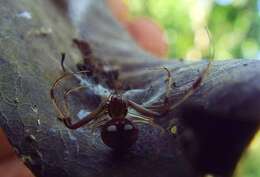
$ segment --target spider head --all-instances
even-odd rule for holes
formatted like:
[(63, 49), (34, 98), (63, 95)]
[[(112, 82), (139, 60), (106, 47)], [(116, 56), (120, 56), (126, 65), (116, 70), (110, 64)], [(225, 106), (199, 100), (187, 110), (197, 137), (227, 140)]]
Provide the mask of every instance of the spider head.
[(108, 112), (109, 116), (113, 119), (115, 118), (116, 119), (125, 118), (126, 115), (128, 111), (127, 106), (127, 104), (125, 100), (123, 100), (122, 96), (114, 95), (112, 95), (109, 101), (108, 106)]

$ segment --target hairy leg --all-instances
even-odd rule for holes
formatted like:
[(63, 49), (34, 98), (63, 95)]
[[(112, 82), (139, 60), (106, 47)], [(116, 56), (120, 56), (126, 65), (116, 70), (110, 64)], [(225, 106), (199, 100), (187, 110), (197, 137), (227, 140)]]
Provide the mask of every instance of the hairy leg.
[(133, 119), (134, 117), (133, 123), (137, 123), (146, 124), (153, 126), (153, 127), (158, 129), (160, 130), (160, 134), (163, 135), (165, 132), (164, 128), (159, 125), (155, 123), (153, 118), (139, 115), (134, 115), (136, 114), (129, 113), (129, 114)]

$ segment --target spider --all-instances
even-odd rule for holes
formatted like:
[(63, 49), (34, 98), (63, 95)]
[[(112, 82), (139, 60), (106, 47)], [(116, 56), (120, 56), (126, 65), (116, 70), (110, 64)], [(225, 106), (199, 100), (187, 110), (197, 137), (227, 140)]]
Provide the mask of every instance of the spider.
[[(50, 96), (54, 105), (56, 109), (59, 114), (59, 119), (64, 123), (67, 128), (72, 129), (76, 129), (81, 127), (85, 125), (91, 126), (95, 128), (101, 128), (101, 137), (104, 143), (111, 148), (117, 150), (122, 150), (127, 149), (133, 145), (136, 141), (138, 137), (138, 129), (135, 123), (143, 123), (151, 125), (158, 128), (163, 129), (153, 121), (155, 117), (161, 117), (170, 110), (174, 109), (183, 102), (190, 96), (194, 93), (196, 89), (201, 85), (203, 79), (208, 72), (210, 63), (206, 67), (188, 90), (181, 100), (170, 106), (168, 97), (170, 92), (171, 86), (173, 82), (170, 71), (165, 67), (160, 68), (167, 72), (166, 87), (164, 102), (161, 106), (154, 106), (146, 107), (138, 104), (131, 100), (125, 98), (120, 94), (113, 93), (109, 96), (92, 112), (84, 117), (80, 120), (73, 122), (71, 117), (67, 115), (59, 108), (58, 103), (54, 95), (55, 89), (61, 80), (65, 79), (68, 77), (72, 77), (78, 74), (86, 73), (89, 71), (70, 72), (66, 72), (63, 63), (65, 58), (65, 54), (62, 54), (61, 64), (64, 74), (57, 79), (53, 84), (50, 90)], [(68, 110), (67, 98), (71, 93), (79, 91), (81, 89), (85, 88), (85, 86), (79, 86), (68, 90), (64, 92), (65, 108)], [(133, 109), (141, 115), (136, 115), (129, 112), (128, 107)], [(126, 116), (130, 116), (135, 119), (130, 119)]]

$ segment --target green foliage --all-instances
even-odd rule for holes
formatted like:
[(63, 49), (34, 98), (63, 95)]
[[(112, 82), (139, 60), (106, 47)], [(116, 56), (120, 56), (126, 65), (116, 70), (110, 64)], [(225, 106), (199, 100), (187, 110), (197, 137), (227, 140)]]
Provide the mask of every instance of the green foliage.
[(244, 155), (239, 165), (235, 174), (235, 177), (259, 177), (260, 175), (260, 171), (259, 167), (260, 161), (260, 132), (259, 132), (255, 139), (251, 144), (247, 151)]
[[(169, 54), (169, 58), (201, 58), (208, 55), (207, 53), (211, 44), (207, 45), (207, 47), (203, 49), (203, 42), (201, 36), (200, 30), (208, 26), (214, 40), (215, 52), (216, 50), (215, 58), (218, 59), (245, 58), (254, 58), (259, 57), (260, 31), (260, 3), (255, 0), (218, 0), (207, 2), (209, 1), (195, 0), (144, 0), (129, 0), (128, 3), (130, 8), (130, 12), (135, 16), (149, 16), (160, 24), (165, 29), (168, 39), (170, 47)], [(196, 36), (198, 39), (196, 42)]]

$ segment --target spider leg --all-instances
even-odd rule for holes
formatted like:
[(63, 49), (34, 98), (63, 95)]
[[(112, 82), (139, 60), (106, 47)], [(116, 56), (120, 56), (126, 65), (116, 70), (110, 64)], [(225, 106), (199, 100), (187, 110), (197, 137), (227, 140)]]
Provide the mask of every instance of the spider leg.
[[(53, 103), (56, 109), (60, 116), (59, 117), (64, 123), (68, 128), (72, 129), (76, 129), (86, 124), (95, 119), (97, 119), (105, 114), (106, 114), (106, 103), (108, 102), (104, 101), (103, 103), (101, 103), (99, 107), (91, 113), (82, 119), (74, 123), (72, 123), (71, 117), (67, 115), (62, 111), (58, 105), (57, 101), (54, 95), (54, 91), (59, 82), (67, 77), (70, 77), (75, 75), (73, 74), (84, 73), (89, 71), (79, 71), (81, 72), (73, 73), (66, 73), (57, 79), (54, 83), (50, 91), (50, 95)], [(79, 86), (81, 87), (78, 87), (70, 89), (64, 93), (65, 103), (65, 109), (67, 113), (69, 112), (68, 109), (67, 96), (74, 91), (81, 89), (84, 86)]]
[(86, 88), (86, 86), (77, 86), (79, 87), (72, 88), (68, 90), (64, 93), (65, 108), (66, 111), (64, 111), (68, 113), (69, 116), (69, 112), (68, 99), (67, 99), (69, 95), (73, 92), (77, 91), (81, 89)]
[[(192, 95), (193, 95), (197, 88), (201, 85), (203, 81), (207, 76), (208, 75), (211, 64), (211, 61), (209, 61), (206, 68), (204, 69), (200, 75), (195, 81), (192, 85), (187, 91), (187, 92), (182, 98), (182, 99), (177, 102), (171, 106), (170, 106), (168, 110), (172, 110), (179, 106), (181, 104), (185, 101)], [(206, 26), (206, 31), (210, 42), (213, 44), (210, 51), (211, 53), (210, 57), (208, 58), (211, 60), (213, 60), (215, 55), (215, 49), (212, 37), (208, 28)]]
[[(107, 107), (107, 101), (102, 102), (98, 107), (98, 108), (80, 120), (73, 123), (71, 117), (65, 114), (60, 108), (54, 94), (55, 89), (60, 82), (65, 79), (69, 77), (75, 77), (76, 73), (77, 74), (87, 73), (91, 71), (89, 71), (85, 70), (77, 72), (71, 73), (66, 72), (66, 70), (64, 66), (65, 54), (62, 54), (61, 65), (62, 69), (64, 73), (57, 79), (55, 81), (52, 86), (50, 90), (50, 96), (53, 103), (57, 112), (59, 113), (59, 117), (61, 121), (62, 120), (67, 127), (71, 129), (76, 129), (92, 121), (101, 117), (108, 112), (107, 111), (106, 109)], [(65, 109), (67, 113), (69, 112), (68, 108), (67, 97), (72, 92), (80, 89), (84, 87), (81, 86), (79, 87), (73, 88), (64, 93), (65, 103)]]
[(166, 95), (164, 101), (165, 102), (160, 105), (156, 105), (147, 107), (144, 108), (157, 112), (161, 112), (161, 115), (163, 115), (169, 111), (174, 109), (184, 102), (185, 101), (192, 95), (193, 95), (197, 88), (201, 85), (203, 81), (206, 77), (208, 74), (211, 64), (211, 62), (210, 61), (207, 65), (207, 66), (202, 72), (199, 77), (195, 80), (191, 87), (187, 90), (186, 94), (177, 102), (171, 106), (169, 103), (170, 88), (171, 86), (172, 80), (169, 78), (166, 91)]
[[(72, 128), (73, 129), (78, 128), (88, 123), (90, 123), (90, 127), (92, 125), (96, 127), (98, 127), (98, 123), (100, 124), (101, 121), (103, 121), (102, 116), (106, 114), (107, 112), (106, 108), (107, 104), (107, 99), (110, 99), (108, 98), (102, 103), (101, 103), (99, 107), (94, 111), (79, 121), (75, 123), (72, 124), (71, 121), (70, 116), (66, 116), (68, 117), (63, 119), (63, 120), (65, 124), (68, 128)], [(68, 105), (67, 98), (71, 93), (79, 90), (85, 88), (85, 86), (80, 86), (78, 87), (72, 88), (68, 90), (64, 93), (65, 107), (65, 109), (68, 113), (69, 111)], [(93, 121), (95, 122), (90, 122)]]
[(106, 117), (105, 118), (101, 118), (103, 119), (96, 120), (92, 123), (91, 123), (90, 127), (92, 132), (93, 132), (98, 128), (101, 126), (102, 126), (110, 119)]
[(160, 116), (160, 113), (153, 111), (142, 106), (130, 100), (127, 100), (129, 106), (141, 114), (145, 116), (153, 116), (151, 117), (157, 116), (155, 117)]
[(60, 77), (56, 79), (52, 86), (50, 90), (50, 96), (54, 106), (59, 115), (58, 117), (66, 117), (66, 116), (59, 107), (56, 98), (55, 100), (54, 92), (55, 88), (59, 83), (60, 82), (68, 77), (75, 76), (75, 74), (87, 73), (91, 71), (84, 70), (79, 72), (71, 73), (72, 72), (67, 72), (65, 67), (64, 65), (65, 57), (65, 53), (61, 53), (61, 66), (63, 73)]
[(159, 69), (162, 69), (166, 71), (167, 72), (166, 85), (165, 97), (162, 105), (158, 106), (154, 106), (146, 107), (140, 105), (134, 102), (129, 100), (127, 104), (138, 112), (144, 115), (145, 116), (155, 116), (157, 117), (163, 115), (162, 113), (166, 112), (167, 109), (164, 109), (169, 107), (169, 98), (171, 87), (173, 83), (173, 78), (171, 77), (171, 73), (168, 68), (164, 67), (160, 67)]
[(90, 71), (79, 71), (81, 72), (69, 73), (65, 73), (62, 75), (57, 79), (56, 80), (53, 84), (50, 90), (50, 96), (54, 106), (59, 115), (59, 117), (66, 117), (66, 116), (59, 107), (58, 104), (58, 103), (55, 97), (54, 91), (58, 84), (63, 80), (69, 77), (75, 76), (75, 74), (87, 73)]
[(66, 126), (67, 127), (71, 129), (76, 129), (94, 120), (98, 120), (99, 118), (103, 116), (107, 113), (106, 108), (106, 104), (101, 104), (98, 108), (80, 120), (73, 123), (72, 124), (72, 120), (71, 117), (66, 117), (62, 119), (61, 119), (64, 123)]
[(137, 115), (129, 112), (128, 114), (132, 117), (137, 118), (135, 119), (142, 120), (148, 122), (152, 122), (155, 120), (153, 118), (145, 116)]
[[(161, 67), (153, 69), (155, 68), (152, 68), (152, 70), (159, 70), (157, 69), (161, 70), (165, 70), (167, 74), (165, 81), (166, 84), (167, 82), (165, 92), (164, 104), (168, 104), (169, 100), (168, 102), (168, 99), (170, 95), (170, 91), (172, 86), (174, 82), (172, 76), (171, 78), (171, 73), (169, 69), (167, 67), (163, 66)], [(148, 106), (147, 108), (149, 108)]]
[(202, 72), (200, 76), (196, 79), (192, 85), (187, 91), (185, 95), (177, 102), (171, 106), (170, 106), (169, 110), (173, 110), (174, 109), (185, 101), (192, 95), (193, 95), (197, 88), (200, 87), (201, 84), (208, 74), (211, 64), (211, 62), (208, 62), (207, 66)]
[(160, 135), (163, 135), (165, 132), (164, 128), (163, 128), (159, 125), (155, 123), (153, 118), (144, 116), (138, 115), (131, 113), (128, 114), (132, 117), (136, 119), (133, 120), (133, 123), (137, 123), (148, 124), (160, 130)]
[(169, 69), (166, 67), (161, 68), (164, 69), (167, 73), (167, 77), (165, 81), (166, 83), (167, 81), (166, 89), (165, 94), (166, 92), (164, 100), (164, 104), (168, 105), (169, 104), (169, 100), (170, 92), (173, 82), (173, 78), (171, 77), (171, 73)]

